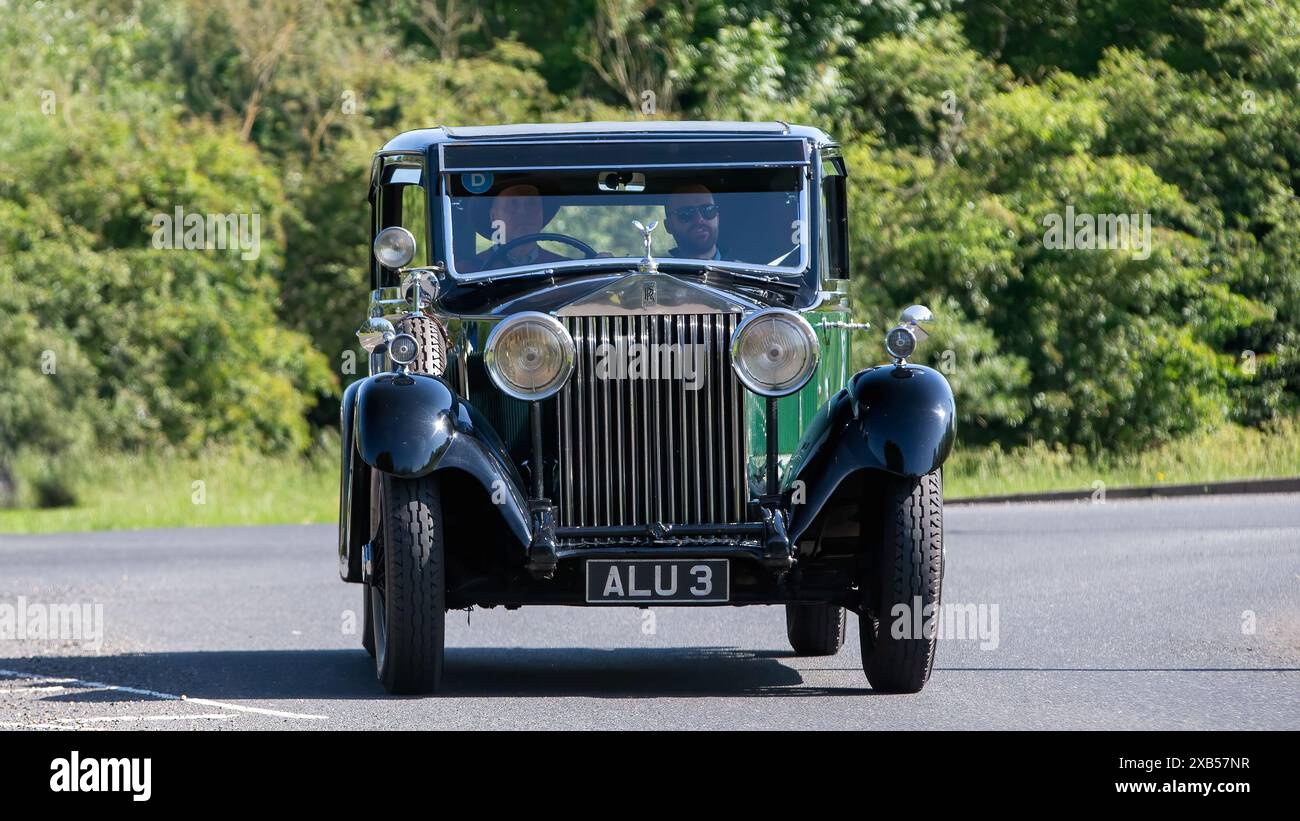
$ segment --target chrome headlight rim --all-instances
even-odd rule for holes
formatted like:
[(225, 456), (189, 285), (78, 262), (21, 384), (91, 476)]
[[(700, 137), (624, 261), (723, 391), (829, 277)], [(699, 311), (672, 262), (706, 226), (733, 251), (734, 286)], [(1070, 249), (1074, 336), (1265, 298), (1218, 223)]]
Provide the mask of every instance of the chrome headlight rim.
[[(576, 346), (567, 328), (557, 319), (549, 314), (535, 311), (527, 311), (511, 315), (497, 324), (490, 333), (483, 350), (485, 368), (496, 387), (510, 397), (529, 402), (547, 399), (559, 392), (568, 381), (574, 369), (576, 360)], [(501, 371), (497, 357), (496, 347), (505, 333), (523, 323), (532, 321), (541, 324), (547, 331), (551, 332), (560, 343), (562, 357), (560, 370), (551, 383), (539, 391), (528, 392), (509, 380)]]
[[(396, 365), (407, 366), (413, 363), (419, 356), (419, 344), (415, 337), (408, 333), (398, 333), (386, 342), (389, 357)], [(410, 357), (405, 357), (397, 355), (400, 348), (397, 343), (400, 341), (404, 343), (409, 342)]]
[[(372, 242), (372, 253), (381, 266), (394, 270), (398, 270), (408, 265), (414, 258), (417, 249), (415, 236), (407, 229), (400, 226), (391, 226), (380, 230)], [(385, 258), (385, 254), (395, 249), (401, 256)], [(389, 243), (395, 240), (394, 244)]]
[[(779, 398), (796, 393), (808, 383), (817, 370), (820, 356), (820, 343), (810, 323), (800, 314), (790, 309), (771, 307), (758, 310), (744, 318), (732, 333), (729, 345), (732, 370), (744, 386), (753, 393), (770, 398)], [(755, 323), (773, 317), (778, 317), (791, 323), (803, 339), (810, 354), (806, 366), (797, 378), (783, 387), (774, 389), (769, 385), (755, 379), (742, 362), (739, 353), (740, 343), (746, 330), (752, 328)]]

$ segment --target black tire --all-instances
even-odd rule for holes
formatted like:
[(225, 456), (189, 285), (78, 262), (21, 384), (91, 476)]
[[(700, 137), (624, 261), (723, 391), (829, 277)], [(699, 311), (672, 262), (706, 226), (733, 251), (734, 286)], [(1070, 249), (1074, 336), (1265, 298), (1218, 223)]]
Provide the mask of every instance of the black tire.
[(790, 644), (797, 656), (829, 656), (837, 654), (844, 643), (847, 619), (845, 608), (830, 604), (817, 604), (805, 605), (787, 604), (785, 608), (787, 635)]
[[(861, 654), (864, 671), (873, 689), (885, 692), (913, 693), (921, 691), (931, 674), (937, 643), (937, 610), (940, 604), (943, 571), (942, 482), (939, 470), (916, 479), (890, 477), (885, 481), (882, 517), (883, 533), (876, 555), (876, 577), (867, 587), (867, 612), (860, 619)], [(924, 628), (915, 636), (913, 613), (919, 606), (922, 616), (928, 612), (936, 616), (923, 622)], [(898, 618), (908, 619), (899, 638), (891, 628)], [(871, 511), (871, 499), (863, 507)], [(900, 615), (894, 608), (903, 607)]]
[(371, 586), (363, 583), (362, 628), (362, 646), (373, 659), (376, 655), (374, 626), (372, 616)]
[(427, 315), (405, 316), (396, 323), (396, 330), (400, 333), (408, 333), (416, 339), (418, 350), (417, 359), (408, 366), (411, 371), (440, 377), (445, 372), (447, 361), (447, 334), (440, 321)]
[[(363, 583), (362, 628), (362, 646), (373, 659), (376, 655), (373, 607), (371, 592), (371, 583)], [(373, 470), (369, 472), (368, 503), (368, 522), (375, 523), (371, 528), (370, 539), (372, 543), (372, 551), (378, 549), (377, 542), (379, 532), (378, 527), (380, 498), (379, 491), (381, 474)]]
[(381, 479), (379, 557), (372, 552), (372, 561), (383, 566), (376, 570), (370, 592), (377, 676), (391, 694), (435, 693), (440, 685), (443, 666), (445, 626), (445, 589), (442, 512), (438, 484), (435, 478), (403, 479), (385, 475)]

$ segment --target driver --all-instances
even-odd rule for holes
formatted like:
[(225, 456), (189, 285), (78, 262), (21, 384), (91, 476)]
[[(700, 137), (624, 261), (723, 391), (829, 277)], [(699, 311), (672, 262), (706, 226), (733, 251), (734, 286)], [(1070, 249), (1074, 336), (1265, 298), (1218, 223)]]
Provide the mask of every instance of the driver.
[[(489, 212), (490, 237), (494, 240), (493, 246), (476, 255), (476, 269), (482, 270), (498, 248), (516, 238), (538, 233), (555, 213), (553, 208), (549, 216), (539, 189), (533, 184), (521, 183), (504, 188), (495, 198)], [(569, 258), (554, 253), (542, 248), (535, 242), (528, 242), (512, 248), (503, 255), (498, 255), (495, 267), (507, 267), (565, 261)]]
[(703, 184), (691, 184), (679, 188), (670, 196), (665, 204), (665, 227), (677, 244), (669, 251), (668, 256), (678, 258), (721, 260), (723, 256), (718, 243), (720, 220), (720, 213), (711, 191)]

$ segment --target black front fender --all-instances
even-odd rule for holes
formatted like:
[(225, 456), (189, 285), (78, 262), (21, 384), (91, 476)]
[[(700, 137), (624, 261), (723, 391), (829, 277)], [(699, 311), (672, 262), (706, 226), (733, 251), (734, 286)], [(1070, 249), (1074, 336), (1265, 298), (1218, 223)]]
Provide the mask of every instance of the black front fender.
[(339, 524), (339, 572), (342, 579), (349, 582), (362, 582), (361, 548), (370, 539), (369, 518), (371, 467), (357, 458), (354, 440), (354, 419), (357, 391), (363, 382), (355, 381), (344, 390), (341, 403), (340, 425), (341, 437), (341, 474)]
[(421, 374), (383, 373), (359, 381), (354, 404), (354, 433), (358, 456), (370, 467), (395, 476), (412, 479), (432, 472), (451, 444), (454, 433), (454, 418), (461, 404), (448, 386), (441, 379)]
[[(527, 498), (521, 489), (524, 484), (496, 433), (472, 407), (460, 399), (442, 379), (422, 374), (383, 373), (368, 377), (348, 386), (343, 399), (343, 490), (347, 497), (341, 500), (340, 553), (340, 571), (346, 581), (360, 581), (359, 547), (370, 537), (352, 524), (364, 504), (368, 519), (368, 471), (373, 470), (405, 478), (414, 478), (449, 469), (461, 470), (478, 480), (524, 551), (531, 540)], [(357, 496), (364, 487), (366, 495), (364, 502)], [(364, 486), (359, 480), (363, 473), (367, 477)]]
[(955, 405), (951, 388), (941, 373), (922, 365), (880, 366), (860, 372), (818, 412), (799, 443), (785, 476), (784, 487), (791, 499), (790, 539), (794, 540), (805, 531), (841, 483), (858, 470), (875, 469), (903, 476), (919, 477), (940, 468), (950, 452), (955, 435)]

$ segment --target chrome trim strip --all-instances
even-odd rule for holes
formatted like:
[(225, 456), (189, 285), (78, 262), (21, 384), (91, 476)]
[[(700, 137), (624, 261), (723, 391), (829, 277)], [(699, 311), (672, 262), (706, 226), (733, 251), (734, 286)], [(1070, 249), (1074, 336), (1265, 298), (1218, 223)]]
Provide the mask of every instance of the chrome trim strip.
[[(691, 456), (689, 445), (689, 429), (699, 424), (698, 420), (688, 414), (686, 383), (685, 379), (672, 379), (679, 387), (678, 394), (680, 398), (681, 422), (678, 427), (680, 431), (680, 447), (679, 459), (681, 478), (681, 490), (680, 497), (682, 505), (680, 521), (691, 522), (691, 497), (690, 478), (687, 464)], [(680, 357), (685, 355), (689, 343), (685, 330), (685, 317), (678, 315), (676, 321), (678, 362), (677, 367), (682, 368)]]
[[(730, 380), (732, 399), (733, 433), (737, 458), (732, 464), (739, 466), (740, 474), (733, 483), (736, 495), (736, 509), (742, 522), (746, 516), (745, 501), (748, 495), (748, 444), (744, 432), (743, 416), (744, 408), (744, 398), (739, 379)], [(737, 323), (733, 317), (729, 330), (730, 334), (734, 335)]]
[[(610, 415), (610, 397), (612, 380), (607, 377), (601, 380), (597, 372), (597, 379), (603, 383), (601, 393), (603, 417), (603, 426), (600, 431), (604, 450), (604, 474), (605, 524), (614, 525), (612, 510), (611, 493), (613, 487), (611, 475), (612, 459)], [(600, 317), (599, 324), (600, 331), (597, 346), (608, 343), (609, 337), (607, 317)], [(597, 355), (593, 351), (593, 358)]]
[[(646, 384), (641, 387), (643, 408), (645, 423), (642, 430), (644, 446), (643, 469), (644, 479), (643, 486), (646, 496), (645, 500), (644, 517), (646, 521), (650, 521), (652, 514), (652, 501), (654, 497), (651, 488), (651, 463), (652, 457), (650, 428), (657, 424), (657, 415), (652, 419), (650, 411), (650, 387), (649, 380), (645, 380)], [(652, 320), (648, 317), (639, 317), (639, 339), (642, 345), (649, 345), (649, 325)]]
[(442, 171), (449, 173), (458, 173), (479, 171), (506, 172), (539, 171), (587, 171), (653, 168), (767, 168), (806, 167), (810, 165), (809, 160), (799, 160), (686, 163), (645, 163), (628, 163), (620, 162), (580, 165), (532, 166), (453, 167), (441, 166)]
[[(712, 397), (713, 385), (717, 380), (716, 373), (713, 379), (708, 379), (708, 373), (712, 370), (713, 330), (716, 326), (717, 318), (713, 316), (701, 317), (703, 340), (703, 353), (698, 364), (706, 369), (703, 373), (696, 374), (699, 378), (708, 382), (701, 387), (705, 392), (705, 437), (706, 443), (703, 452), (707, 457), (713, 455), (713, 428)], [(706, 516), (709, 521), (717, 521), (718, 512), (715, 505), (714, 490), (714, 475), (717, 465), (725, 460), (706, 458), (706, 474), (708, 507)]]

